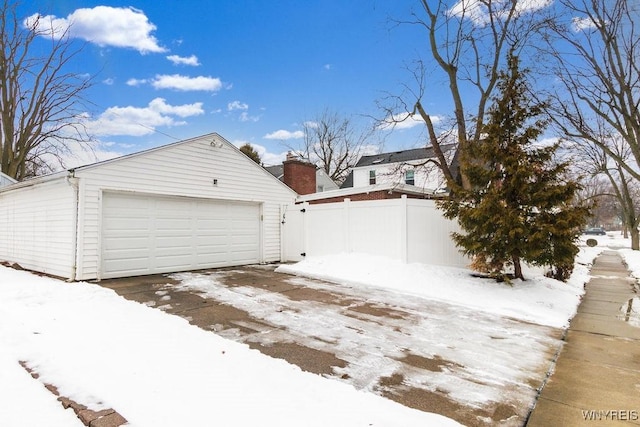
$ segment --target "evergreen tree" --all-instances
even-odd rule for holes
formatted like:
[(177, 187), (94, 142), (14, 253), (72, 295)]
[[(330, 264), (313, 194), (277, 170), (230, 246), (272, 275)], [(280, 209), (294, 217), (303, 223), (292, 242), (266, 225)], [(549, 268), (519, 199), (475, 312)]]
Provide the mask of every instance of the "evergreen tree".
[(589, 213), (587, 208), (572, 203), (579, 184), (567, 176), (568, 163), (555, 160), (558, 144), (543, 147), (535, 143), (549, 123), (541, 118), (544, 105), (532, 103), (525, 77), (526, 71), (520, 72), (518, 57), (510, 54), (507, 70), (500, 73), (498, 92), (489, 113), (489, 121), (484, 127), (484, 138), (480, 144), (470, 144), (461, 154), (461, 165), (472, 185), (471, 189), (458, 191), (440, 205), (449, 219), (456, 218), (464, 233), (454, 233), (452, 237), (465, 254), (474, 258), (473, 267), (503, 281), (506, 277), (505, 268), (513, 267), (513, 278), (524, 279), (521, 262), (550, 267), (553, 277), (564, 280), (570, 275), (577, 252), (576, 238)]
[(258, 164), (261, 164), (261, 158), (257, 151), (248, 143), (245, 143), (239, 148), (241, 152), (242, 152)]

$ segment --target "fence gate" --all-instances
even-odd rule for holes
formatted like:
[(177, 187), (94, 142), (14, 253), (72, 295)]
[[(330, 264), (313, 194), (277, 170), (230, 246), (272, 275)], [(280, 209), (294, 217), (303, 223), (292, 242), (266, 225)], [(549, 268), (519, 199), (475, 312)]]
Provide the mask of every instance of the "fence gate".
[(299, 204), (297, 205), (290, 205), (282, 206), (281, 224), (282, 228), (282, 246), (283, 250), (282, 257), (282, 261), (293, 261), (295, 262), (303, 260), (305, 256), (305, 215), (307, 204)]

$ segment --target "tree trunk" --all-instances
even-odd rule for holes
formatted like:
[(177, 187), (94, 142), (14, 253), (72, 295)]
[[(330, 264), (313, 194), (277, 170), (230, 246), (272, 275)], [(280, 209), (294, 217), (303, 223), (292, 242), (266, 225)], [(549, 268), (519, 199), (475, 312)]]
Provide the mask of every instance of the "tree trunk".
[(512, 260), (514, 268), (514, 278), (517, 279), (525, 280), (523, 274), (520, 259), (520, 257), (514, 255), (513, 257), (512, 255)]
[(631, 241), (631, 249), (634, 250), (640, 250), (640, 233), (636, 227), (630, 229)]

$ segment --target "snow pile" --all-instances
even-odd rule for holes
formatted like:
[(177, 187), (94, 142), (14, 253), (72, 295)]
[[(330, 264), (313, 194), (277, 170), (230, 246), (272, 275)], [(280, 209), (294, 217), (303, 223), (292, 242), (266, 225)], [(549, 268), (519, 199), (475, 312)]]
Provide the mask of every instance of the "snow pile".
[(112, 291), (87, 283), (69, 284), (0, 266), (0, 419), (12, 426), (41, 424), (51, 426), (79, 425), (70, 410), (66, 410), (18, 365), (23, 360), (40, 375), (40, 381), (56, 385), (60, 393), (94, 409), (112, 407), (128, 420), (131, 426), (193, 426), (197, 425), (280, 426), (364, 426), (459, 425), (444, 417), (414, 410), (375, 395), (357, 391), (349, 385), (304, 372), (297, 367), (188, 324), (186, 320), (121, 298)]
[(636, 278), (640, 278), (640, 251), (634, 251), (630, 249), (620, 249), (619, 252), (623, 258), (632, 276)]
[(275, 271), (355, 286), (372, 286), (427, 299), (440, 301), (499, 315), (553, 327), (566, 327), (576, 311), (588, 279), (588, 270), (594, 258), (602, 251), (602, 247), (582, 247), (574, 272), (568, 283), (564, 283), (545, 277), (541, 269), (525, 268), (526, 281), (516, 280), (510, 285), (472, 276), (470, 270), (413, 263), (405, 264), (400, 261), (384, 257), (358, 253), (354, 253), (313, 257), (292, 265), (282, 265)]

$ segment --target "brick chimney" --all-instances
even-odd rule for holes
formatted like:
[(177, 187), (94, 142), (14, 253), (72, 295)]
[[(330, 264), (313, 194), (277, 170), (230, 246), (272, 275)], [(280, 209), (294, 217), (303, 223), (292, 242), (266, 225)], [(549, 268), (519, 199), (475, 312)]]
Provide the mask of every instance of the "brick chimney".
[(284, 183), (295, 191), (300, 195), (311, 194), (316, 192), (316, 165), (299, 160), (292, 156), (287, 155), (287, 159), (283, 163), (283, 179)]
[(286, 160), (293, 160), (298, 159), (298, 156), (294, 154), (290, 151), (288, 151), (286, 155)]

